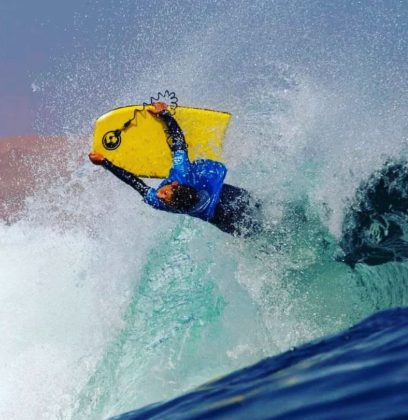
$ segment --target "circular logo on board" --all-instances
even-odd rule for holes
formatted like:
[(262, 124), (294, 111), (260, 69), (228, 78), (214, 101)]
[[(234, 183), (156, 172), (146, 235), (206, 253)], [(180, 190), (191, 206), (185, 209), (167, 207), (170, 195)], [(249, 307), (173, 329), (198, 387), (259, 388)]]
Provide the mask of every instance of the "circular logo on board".
[(114, 150), (118, 148), (120, 146), (121, 142), (121, 132), (120, 130), (116, 130), (114, 131), (109, 131), (103, 136), (102, 143), (106, 150)]

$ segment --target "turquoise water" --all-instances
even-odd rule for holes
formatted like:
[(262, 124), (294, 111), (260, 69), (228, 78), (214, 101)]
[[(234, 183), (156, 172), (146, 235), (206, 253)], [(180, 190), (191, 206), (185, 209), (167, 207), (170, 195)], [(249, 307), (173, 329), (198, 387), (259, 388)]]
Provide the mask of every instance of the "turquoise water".
[(138, 285), (124, 314), (125, 326), (110, 344), (105, 354), (80, 395), (79, 406), (73, 417), (88, 418), (103, 418), (141, 406), (152, 398), (162, 400), (176, 395), (213, 378), (254, 362), (266, 355), (270, 355), (315, 338), (349, 327), (367, 315), (384, 308), (406, 305), (408, 297), (407, 266), (395, 263), (373, 268), (360, 265), (354, 271), (345, 265), (331, 260), (337, 244), (304, 201), (291, 204), (292, 214), (286, 211), (287, 220), (274, 235), (245, 243), (207, 244), (208, 252), (203, 245), (204, 228), (187, 219), (181, 223), (149, 253)]

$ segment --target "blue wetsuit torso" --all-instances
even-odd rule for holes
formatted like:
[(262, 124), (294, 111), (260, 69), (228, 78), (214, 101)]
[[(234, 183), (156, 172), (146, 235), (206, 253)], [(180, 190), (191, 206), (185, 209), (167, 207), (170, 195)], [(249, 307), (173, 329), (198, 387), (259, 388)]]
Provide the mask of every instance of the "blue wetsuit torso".
[(226, 167), (222, 163), (210, 160), (203, 159), (190, 162), (186, 151), (182, 150), (177, 150), (173, 156), (173, 165), (170, 171), (168, 178), (162, 181), (158, 187), (158, 189), (167, 184), (176, 181), (183, 185), (189, 186), (195, 189), (198, 195), (198, 203), (192, 208), (187, 211), (181, 212), (167, 205), (156, 196), (157, 189), (150, 188), (144, 197), (144, 201), (148, 204), (157, 209), (170, 212), (187, 214), (191, 216), (199, 218), (206, 221), (211, 220), (218, 202), (224, 179), (227, 171)]

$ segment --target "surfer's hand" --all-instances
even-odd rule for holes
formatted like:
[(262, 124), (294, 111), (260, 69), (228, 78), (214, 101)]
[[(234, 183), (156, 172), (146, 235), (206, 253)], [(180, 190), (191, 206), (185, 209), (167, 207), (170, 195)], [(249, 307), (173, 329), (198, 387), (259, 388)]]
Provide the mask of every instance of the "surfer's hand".
[(96, 153), (91, 152), (88, 156), (92, 163), (93, 163), (96, 165), (101, 165), (105, 159), (106, 158), (102, 155), (98, 153)]
[(168, 105), (166, 103), (162, 102), (153, 102), (152, 105), (153, 109), (148, 109), (149, 112), (155, 115), (159, 114), (159, 113), (168, 109)]

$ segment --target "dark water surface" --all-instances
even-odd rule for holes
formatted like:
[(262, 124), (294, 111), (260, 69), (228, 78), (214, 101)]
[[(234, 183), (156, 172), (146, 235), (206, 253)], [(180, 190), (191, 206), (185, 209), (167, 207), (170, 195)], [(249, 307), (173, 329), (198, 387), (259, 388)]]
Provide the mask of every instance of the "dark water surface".
[(312, 342), (274, 357), (267, 358), (252, 366), (235, 372), (219, 380), (204, 385), (191, 392), (170, 401), (152, 405), (114, 418), (117, 419), (147, 419), (239, 418), (246, 419), (281, 418), (316, 419), (355, 418), (375, 419), (408, 418), (408, 308), (398, 308), (377, 313), (351, 328), (339, 334)]

